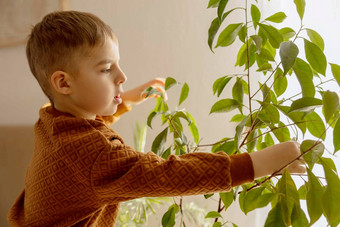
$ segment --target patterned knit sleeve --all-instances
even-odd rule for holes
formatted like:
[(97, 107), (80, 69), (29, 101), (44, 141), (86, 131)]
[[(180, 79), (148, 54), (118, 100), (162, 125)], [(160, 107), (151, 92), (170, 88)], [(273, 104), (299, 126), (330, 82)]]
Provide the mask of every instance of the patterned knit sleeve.
[(244, 154), (228, 156), (223, 152), (213, 153), (205, 153), (201, 152), (186, 154), (179, 156), (170, 155), (167, 160), (160, 157), (151, 152), (144, 154), (124, 145), (114, 145), (110, 151), (103, 151), (92, 168), (92, 186), (100, 199), (111, 199), (115, 197), (131, 198), (142, 197), (176, 196), (202, 194), (229, 190), (234, 186), (253, 181), (254, 175), (252, 163), (248, 154)]

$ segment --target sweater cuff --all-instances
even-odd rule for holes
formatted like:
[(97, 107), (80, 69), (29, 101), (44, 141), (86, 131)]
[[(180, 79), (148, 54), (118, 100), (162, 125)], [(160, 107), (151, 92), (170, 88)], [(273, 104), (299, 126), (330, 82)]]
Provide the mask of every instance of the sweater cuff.
[(231, 164), (230, 162), (230, 168), (232, 184), (233, 187), (254, 181), (254, 170), (252, 161), (249, 154), (248, 153), (244, 153), (240, 154), (230, 155)]

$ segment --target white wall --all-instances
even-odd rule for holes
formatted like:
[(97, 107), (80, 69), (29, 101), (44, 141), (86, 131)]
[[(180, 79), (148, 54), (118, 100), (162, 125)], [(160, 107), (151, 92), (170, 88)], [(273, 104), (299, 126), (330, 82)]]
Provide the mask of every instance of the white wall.
[[(83, 0), (69, 0), (69, 9), (92, 12), (100, 17), (113, 28), (119, 40), (121, 56), (121, 66), (128, 78), (125, 88), (129, 89), (155, 77), (164, 77), (171, 76), (182, 82), (188, 82), (190, 89), (189, 98), (183, 105), (196, 119), (204, 143), (214, 142), (218, 139), (233, 135), (233, 125), (228, 122), (230, 115), (217, 115), (209, 116), (209, 112), (212, 105), (217, 99), (212, 95), (212, 84), (215, 79), (228, 73), (237, 71), (234, 66), (237, 47), (217, 49), (215, 54), (212, 54), (207, 45), (207, 31), (211, 21), (216, 15), (215, 10), (206, 10), (207, 1), (183, 0), (162, 1), (158, 0), (103, 0), (99, 1)], [(0, 49), (0, 68), (1, 72), (0, 95), (1, 110), (0, 115), (0, 125), (33, 125), (37, 119), (39, 107), (47, 101), (30, 72), (26, 60), (24, 46), (14, 46)], [(314, 28), (325, 38), (326, 46), (326, 52), (334, 62), (340, 64), (338, 56), (340, 45), (336, 45), (339, 38), (339, 32), (336, 27), (340, 19), (335, 8), (339, 9), (339, 3), (335, 0), (319, 1), (307, 0), (306, 21), (309, 27)], [(127, 143), (133, 145), (132, 130), (135, 121), (144, 122), (149, 112), (154, 105), (154, 101), (149, 101), (143, 105), (137, 106), (117, 123), (114, 127), (125, 139)], [(247, 216), (241, 215), (236, 208), (229, 211), (229, 218), (240, 226), (254, 226), (257, 221), (261, 227), (264, 221), (254, 211)], [(180, 88), (170, 90), (169, 101), (173, 107), (178, 101), (178, 95)], [(294, 15), (294, 6), (278, 0), (268, 2), (286, 10), (289, 6)], [(149, 139), (146, 147), (150, 150), (151, 144), (150, 138), (154, 138), (155, 132), (149, 131)], [(323, 11), (320, 17), (318, 11)]]

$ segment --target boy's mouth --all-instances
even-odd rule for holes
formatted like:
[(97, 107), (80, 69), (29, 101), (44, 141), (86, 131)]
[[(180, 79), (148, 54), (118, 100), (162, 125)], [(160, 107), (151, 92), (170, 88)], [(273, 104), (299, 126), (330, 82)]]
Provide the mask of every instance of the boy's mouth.
[(119, 104), (123, 103), (122, 102), (122, 100), (120, 96), (119, 95), (115, 95), (117, 96), (114, 96), (114, 100)]

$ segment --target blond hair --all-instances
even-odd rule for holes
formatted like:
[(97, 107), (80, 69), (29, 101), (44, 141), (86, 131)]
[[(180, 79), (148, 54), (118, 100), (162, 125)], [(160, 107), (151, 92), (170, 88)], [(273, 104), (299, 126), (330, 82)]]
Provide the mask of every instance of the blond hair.
[(73, 58), (74, 54), (84, 50), (84, 47), (94, 47), (102, 43), (108, 38), (110, 38), (115, 41), (117, 40), (111, 28), (95, 15), (86, 12), (70, 11), (57, 11), (47, 15), (37, 24), (33, 28), (28, 38), (26, 49), (26, 53), (29, 65), (32, 72), (39, 84), (45, 94), (53, 105), (53, 98), (51, 92), (49, 80), (51, 75), (58, 70), (65, 71), (70, 69), (73, 63)]

